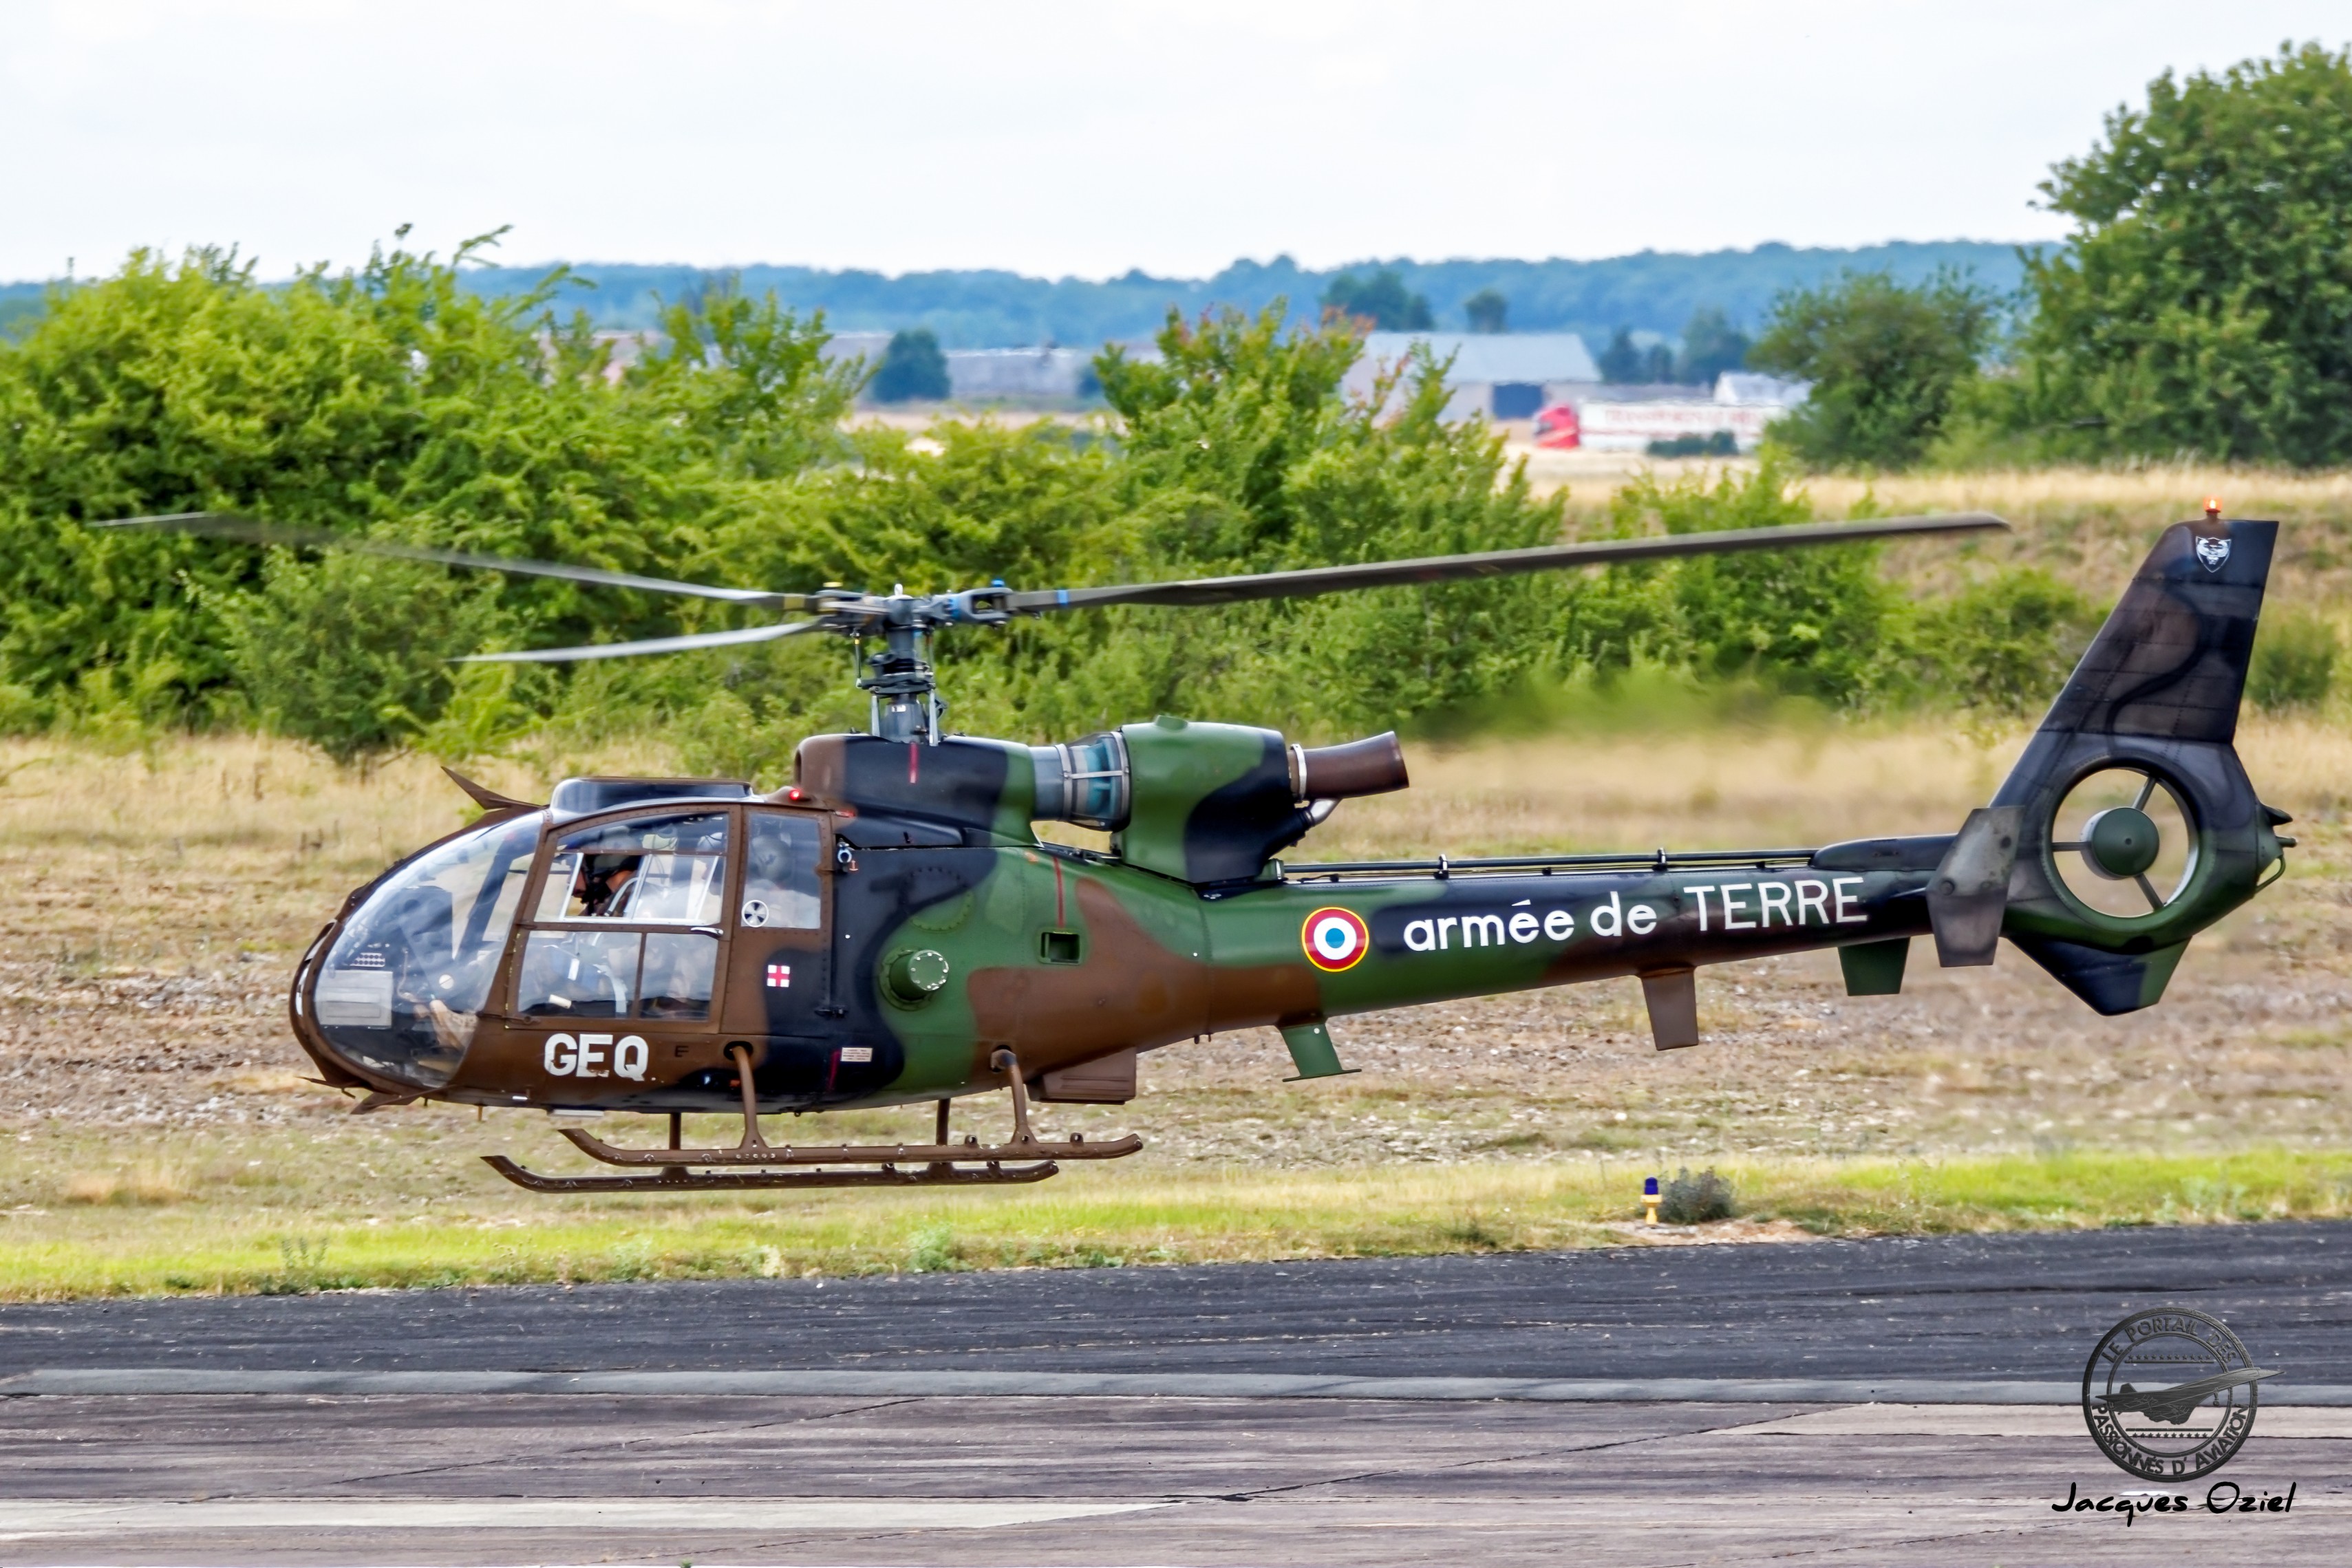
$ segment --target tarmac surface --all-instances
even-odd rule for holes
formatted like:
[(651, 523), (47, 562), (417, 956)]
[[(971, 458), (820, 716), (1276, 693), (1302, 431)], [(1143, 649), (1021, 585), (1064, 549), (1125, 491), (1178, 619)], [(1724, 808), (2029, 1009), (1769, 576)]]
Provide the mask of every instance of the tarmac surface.
[[(1785, 1555), (1830, 1563), (2341, 1563), (2352, 1549), (2352, 1225), (2302, 1224), (1316, 1263), (129, 1301), (0, 1308), (0, 1563), (1743, 1563)], [(2214, 1481), (2163, 1489), (2190, 1500), (2185, 1514), (2060, 1511), (2054, 1505), (2146, 1490), (2092, 1447), (2072, 1397), (2092, 1343), (2126, 1311), (2168, 1302), (2214, 1312), (2274, 1367), (2249, 1446)], [(2294, 1496), (2287, 1511), (2209, 1512), (2212, 1483), (2255, 1498)]]
[(772, 1280), (124, 1301), (0, 1307), (0, 1379), (37, 1368), (715, 1371), (788, 1368), (1628, 1378), (1923, 1377), (2076, 1381), (2095, 1340), (2126, 1312), (2153, 1302), (2203, 1307), (2226, 1320), (2262, 1359), (2311, 1383), (2352, 1384), (2352, 1223), (2295, 1223), (1730, 1246), (1645, 1247), (1548, 1254)]

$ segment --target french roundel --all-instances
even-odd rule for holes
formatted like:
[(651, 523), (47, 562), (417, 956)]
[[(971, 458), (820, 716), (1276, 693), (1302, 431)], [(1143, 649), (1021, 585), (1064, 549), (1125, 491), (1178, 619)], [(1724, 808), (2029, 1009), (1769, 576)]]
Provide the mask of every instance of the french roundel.
[(1370, 947), (1369, 933), (1363, 920), (1350, 910), (1328, 906), (1308, 915), (1302, 928), (1302, 943), (1309, 961), (1321, 970), (1336, 973), (1349, 969), (1361, 960)]

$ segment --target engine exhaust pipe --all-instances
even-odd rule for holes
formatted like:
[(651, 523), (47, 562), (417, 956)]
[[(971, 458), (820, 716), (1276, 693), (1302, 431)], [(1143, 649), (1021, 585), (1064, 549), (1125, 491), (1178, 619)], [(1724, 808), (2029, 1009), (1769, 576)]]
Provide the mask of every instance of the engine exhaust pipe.
[(1396, 734), (1392, 731), (1370, 737), (1331, 747), (1309, 748), (1293, 744), (1289, 748), (1290, 778), (1294, 799), (1301, 800), (1336, 800), (1399, 790), (1409, 787), (1407, 766)]

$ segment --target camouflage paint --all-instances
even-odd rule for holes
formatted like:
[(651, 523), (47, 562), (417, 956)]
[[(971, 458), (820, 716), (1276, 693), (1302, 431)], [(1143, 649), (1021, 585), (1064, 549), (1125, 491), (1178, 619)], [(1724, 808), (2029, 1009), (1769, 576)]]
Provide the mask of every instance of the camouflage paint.
[[(805, 743), (793, 789), (727, 811), (793, 810), (819, 823), (824, 846), (823, 929), (801, 934), (737, 927), (742, 856), (730, 854), (721, 1002), (709, 1020), (612, 1019), (646, 1041), (647, 1069), (637, 1081), (549, 1074), (550, 1023), (486, 1009), (456, 1076), (424, 1092), (467, 1103), (725, 1111), (738, 1103), (729, 1047), (750, 1045), (763, 1108), (809, 1110), (925, 1100), (1003, 1087), (990, 1057), (1009, 1047), (1030, 1076), (1231, 1029), (1313, 1024), (1362, 1011), (1615, 977), (1679, 975), (1706, 965), (1822, 947), (1868, 947), (1849, 968), (1859, 994), (1887, 989), (1898, 945), (1931, 930), (1930, 902), (1951, 836), (1853, 841), (1810, 852), (1696, 865), (1630, 862), (1592, 870), (1284, 876), (1267, 857), (1304, 831), (1282, 737), (1265, 730), (1165, 719), (1123, 728), (1134, 800), (1109, 857), (1045, 846), (1034, 838), (1040, 752), (1017, 744), (958, 737), (929, 745), (835, 735)], [(2230, 743), (2276, 525), (2216, 521), (2166, 532), (1994, 800), (2024, 813), (2001, 933), (2103, 1013), (2156, 1001), (2189, 936), (2246, 901), (2282, 859), (2281, 815), (2259, 804)], [(2077, 779), (2116, 764), (2156, 771), (2189, 805), (2197, 841), (2194, 870), (2174, 903), (2141, 917), (2101, 915), (2068, 894), (2053, 865), (2049, 817)], [(339, 1056), (306, 1018), (320, 938), (297, 977), (296, 1030), (332, 1078), (396, 1092), (419, 1091)], [(782, 998), (760, 978), (778, 963), (807, 968)], [(1330, 911), (1335, 956), (1310, 951), (1311, 923)], [(519, 921), (495, 996), (509, 998), (524, 927)], [(889, 976), (945, 971), (934, 989), (893, 984)]]

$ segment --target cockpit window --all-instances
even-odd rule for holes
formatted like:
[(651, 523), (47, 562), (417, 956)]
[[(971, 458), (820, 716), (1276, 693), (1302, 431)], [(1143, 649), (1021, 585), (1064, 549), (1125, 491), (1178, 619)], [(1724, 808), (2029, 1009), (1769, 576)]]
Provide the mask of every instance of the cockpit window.
[(822, 921), (817, 875), (821, 841), (817, 822), (803, 815), (756, 810), (750, 813), (745, 879), (740, 913), (740, 924), (746, 927), (816, 928)]
[(631, 1017), (699, 1021), (709, 1018), (719, 946), (715, 937), (698, 932), (667, 933), (570, 928), (531, 930), (527, 936), (518, 982), (517, 1009), (526, 1016), (537, 1018), (602, 1019)]
[(720, 919), (725, 891), (728, 821), (723, 813), (600, 823), (573, 832), (560, 840), (536, 901), (534, 919), (539, 922), (613, 921), (635, 924), (693, 925), (714, 925)]
[[(726, 896), (729, 818), (723, 811), (600, 822), (568, 832), (556, 842), (538, 893), (517, 978), (516, 1009), (530, 1017), (709, 1019), (715, 986), (719, 932)], [(614, 927), (693, 927), (671, 933)]]
[(542, 818), (535, 813), (490, 823), (446, 842), (390, 873), (346, 923), (320, 968), (312, 994), (313, 1020), (335, 1049), (359, 1064), (396, 1081), (429, 1089), (447, 1083), (469, 1043), (518, 911)]

